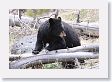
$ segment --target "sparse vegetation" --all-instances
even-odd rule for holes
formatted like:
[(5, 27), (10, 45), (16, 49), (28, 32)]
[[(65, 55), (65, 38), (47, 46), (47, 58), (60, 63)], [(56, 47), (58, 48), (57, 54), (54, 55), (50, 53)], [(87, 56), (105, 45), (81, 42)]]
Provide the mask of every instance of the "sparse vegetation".
[(51, 10), (49, 9), (27, 9), (27, 12), (26, 10), (25, 15), (32, 17), (35, 17), (38, 16), (36, 17), (41, 16), (44, 14), (49, 12)]
[[(88, 22), (89, 19), (89, 22), (95, 22), (99, 20), (99, 10), (97, 9), (83, 9), (79, 10), (80, 12), (80, 21), (87, 22)], [(73, 10), (61, 11), (59, 15), (60, 16), (65, 20), (72, 21), (76, 21), (77, 15), (76, 11), (77, 13), (77, 9), (75, 10), (76, 9), (71, 9)]]

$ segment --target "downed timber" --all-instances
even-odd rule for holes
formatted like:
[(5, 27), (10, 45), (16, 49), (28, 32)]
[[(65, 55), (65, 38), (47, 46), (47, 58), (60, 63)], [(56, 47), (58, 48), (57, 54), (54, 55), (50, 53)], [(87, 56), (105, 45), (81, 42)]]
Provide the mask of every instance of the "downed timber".
[(48, 54), (62, 53), (68, 53), (81, 52), (91, 52), (98, 53), (99, 51), (99, 45), (97, 44), (90, 44), (88, 45), (84, 45), (71, 48), (65, 49), (56, 50), (48, 52)]
[[(14, 15), (10, 14), (9, 17), (9, 26), (14, 26), (25, 27), (25, 26), (30, 28), (33, 27), (38, 28), (40, 25), (41, 24), (47, 19), (45, 18), (49, 19), (47, 18), (50, 18), (53, 14), (51, 16), (47, 17), (43, 17), (38, 18), (38, 21), (37, 18), (35, 22), (35, 19), (34, 21), (32, 17), (28, 17), (22, 16), (21, 19), (22, 20), (20, 20), (18, 15)], [(91, 36), (95, 36), (99, 37), (99, 27), (97, 26), (89, 26), (89, 23), (88, 26), (86, 25), (81, 24), (83, 25), (79, 24), (81, 23), (73, 24), (69, 23), (76, 31), (77, 32), (80, 34), (85, 34)], [(45, 19), (45, 20), (42, 21), (41, 19)]]
[(94, 36), (99, 37), (99, 27), (95, 26), (97, 27), (93, 26), (95, 27), (91, 26), (83, 25), (78, 24), (74, 24), (72, 25), (73, 29), (75, 29), (78, 34), (84, 34), (90, 36)]
[[(35, 21), (33, 17), (22, 16), (20, 20), (19, 15), (15, 15), (9, 14), (9, 26), (15, 27), (13, 26), (26, 27), (30, 27), (31, 28), (32, 27), (37, 29), (40, 25), (41, 24), (47, 20), (54, 15), (56, 14), (51, 14), (50, 16), (38, 17), (37, 16)], [(45, 20), (42, 20), (43, 19)]]
[(64, 62), (65, 60), (68, 61), (73, 60), (75, 58), (98, 58), (98, 54), (95, 54), (91, 52), (77, 52), (73, 53), (63, 53), (49, 54), (45, 55), (47, 54), (33, 56), (21, 59), (17, 61), (11, 62), (9, 64), (9, 69), (23, 69), (27, 67), (28, 65), (35, 64), (43, 64), (52, 63), (57, 61), (60, 62)]
[[(99, 51), (99, 45), (97, 44), (91, 44), (87, 45), (84, 45), (71, 48), (66, 49), (62, 49), (50, 51), (45, 51), (46, 56), (48, 54), (64, 53), (68, 53), (81, 52), (89, 52), (98, 53)], [(12, 55), (12, 53), (9, 57), (9, 61), (12, 61), (17, 60), (21, 58), (30, 57), (28, 56), (33, 56), (33, 54), (26, 54), (16, 55)], [(38, 53), (38, 55), (39, 55), (39, 54)], [(40, 53), (40, 55), (41, 55), (41, 54)]]
[(33, 19), (34, 18), (22, 16), (20, 20), (19, 15), (15, 15), (9, 14), (9, 26), (13, 26), (11, 27), (17, 26), (22, 27), (20, 26), (24, 24), (20, 23), (22, 22), (28, 26), (28, 25), (32, 23)]

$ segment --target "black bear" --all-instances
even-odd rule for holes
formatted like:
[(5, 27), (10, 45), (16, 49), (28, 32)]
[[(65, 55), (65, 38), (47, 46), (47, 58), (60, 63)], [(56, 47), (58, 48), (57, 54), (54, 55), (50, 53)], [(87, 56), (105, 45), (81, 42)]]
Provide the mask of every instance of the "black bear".
[[(57, 17), (59, 18), (51, 18), (43, 23), (40, 27), (38, 31), (37, 37), (37, 41), (35, 47), (35, 49), (31, 52), (34, 54), (38, 54), (42, 49), (43, 48), (45, 47), (46, 49), (50, 51), (53, 50), (61, 49), (70, 48), (82, 45), (80, 43), (80, 41), (77, 34), (74, 31), (70, 25), (66, 23), (61, 20), (61, 17)], [(46, 46), (47, 42), (49, 44), (46, 48)], [(69, 63), (71, 62), (66, 62)]]

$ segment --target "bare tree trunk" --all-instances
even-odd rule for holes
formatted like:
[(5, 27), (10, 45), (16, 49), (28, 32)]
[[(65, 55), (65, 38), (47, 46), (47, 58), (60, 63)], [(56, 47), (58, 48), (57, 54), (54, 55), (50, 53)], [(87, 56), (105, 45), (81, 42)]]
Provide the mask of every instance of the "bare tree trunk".
[(22, 10), (20, 8), (18, 11), (19, 18), (21, 19), (22, 14)]
[(55, 9), (55, 13), (53, 14), (55, 14), (55, 18), (59, 17), (58, 16), (59, 10), (57, 9)]
[(33, 56), (29, 57), (18, 60), (19, 61), (10, 62), (9, 67), (11, 69), (21, 69), (22, 67), (22, 69), (29, 65), (37, 63), (35, 64), (38, 64), (43, 63), (41, 64), (53, 63), (58, 60), (58, 62), (63, 62), (70, 61), (76, 58), (98, 58), (98, 54), (96, 54), (89, 52), (76, 52), (74, 53), (59, 53), (54, 55), (52, 54), (48, 54)]
[(80, 23), (80, 9), (77, 14), (77, 18), (76, 23)]
[(12, 59), (14, 58), (18, 58), (18, 60), (13, 62), (10, 62), (9, 67), (11, 69), (18, 69), (23, 68), (29, 65), (37, 63), (35, 64), (43, 63), (41, 64), (52, 63), (58, 60), (60, 62), (64, 62), (66, 61), (64, 60), (69, 61), (76, 58), (98, 58), (99, 48), (99, 46), (97, 45), (83, 45), (85, 46), (81, 46), (68, 49), (70, 50), (64, 49), (63, 49), (51, 51), (45, 54), (39, 54), (35, 56), (33, 56), (30, 54), (32, 56), (30, 56), (27, 54), (29, 57), (25, 57), (21, 59), (20, 60), (21, 56), (16, 57), (18, 56), (13, 57), (15, 56), (10, 56), (10, 60), (12, 57)]
[(99, 37), (99, 27), (95, 26), (97, 27), (93, 26), (95, 27), (90, 26), (80, 25), (80, 23), (76, 24), (71, 24), (73, 28), (74, 30), (75, 28), (75, 31), (79, 34), (83, 34), (91, 36)]
[[(99, 51), (99, 45), (97, 44), (92, 44), (88, 45), (84, 45), (71, 48), (66, 49), (62, 49), (50, 51), (46, 51), (45, 53), (47, 54), (51, 54), (62, 53), (68, 53), (81, 52), (91, 52), (98, 53)], [(34, 55), (30, 54), (26, 53), (28, 54), (16, 55), (11, 55), (10, 54), (9, 59), (12, 59), (15, 58), (13, 59), (18, 58), (16, 59), (20, 58), (23, 58), (31, 56), (32, 56)], [(39, 54), (37, 55), (41, 55), (43, 54)]]

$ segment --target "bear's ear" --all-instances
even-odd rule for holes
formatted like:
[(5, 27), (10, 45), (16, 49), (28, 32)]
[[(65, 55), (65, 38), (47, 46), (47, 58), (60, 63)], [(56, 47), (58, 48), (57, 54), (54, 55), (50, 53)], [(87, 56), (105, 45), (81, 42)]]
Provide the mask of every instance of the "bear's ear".
[(54, 22), (52, 18), (50, 18), (49, 21), (49, 22), (51, 26)]
[(61, 21), (61, 17), (57, 17), (59, 18), (57, 19)]

